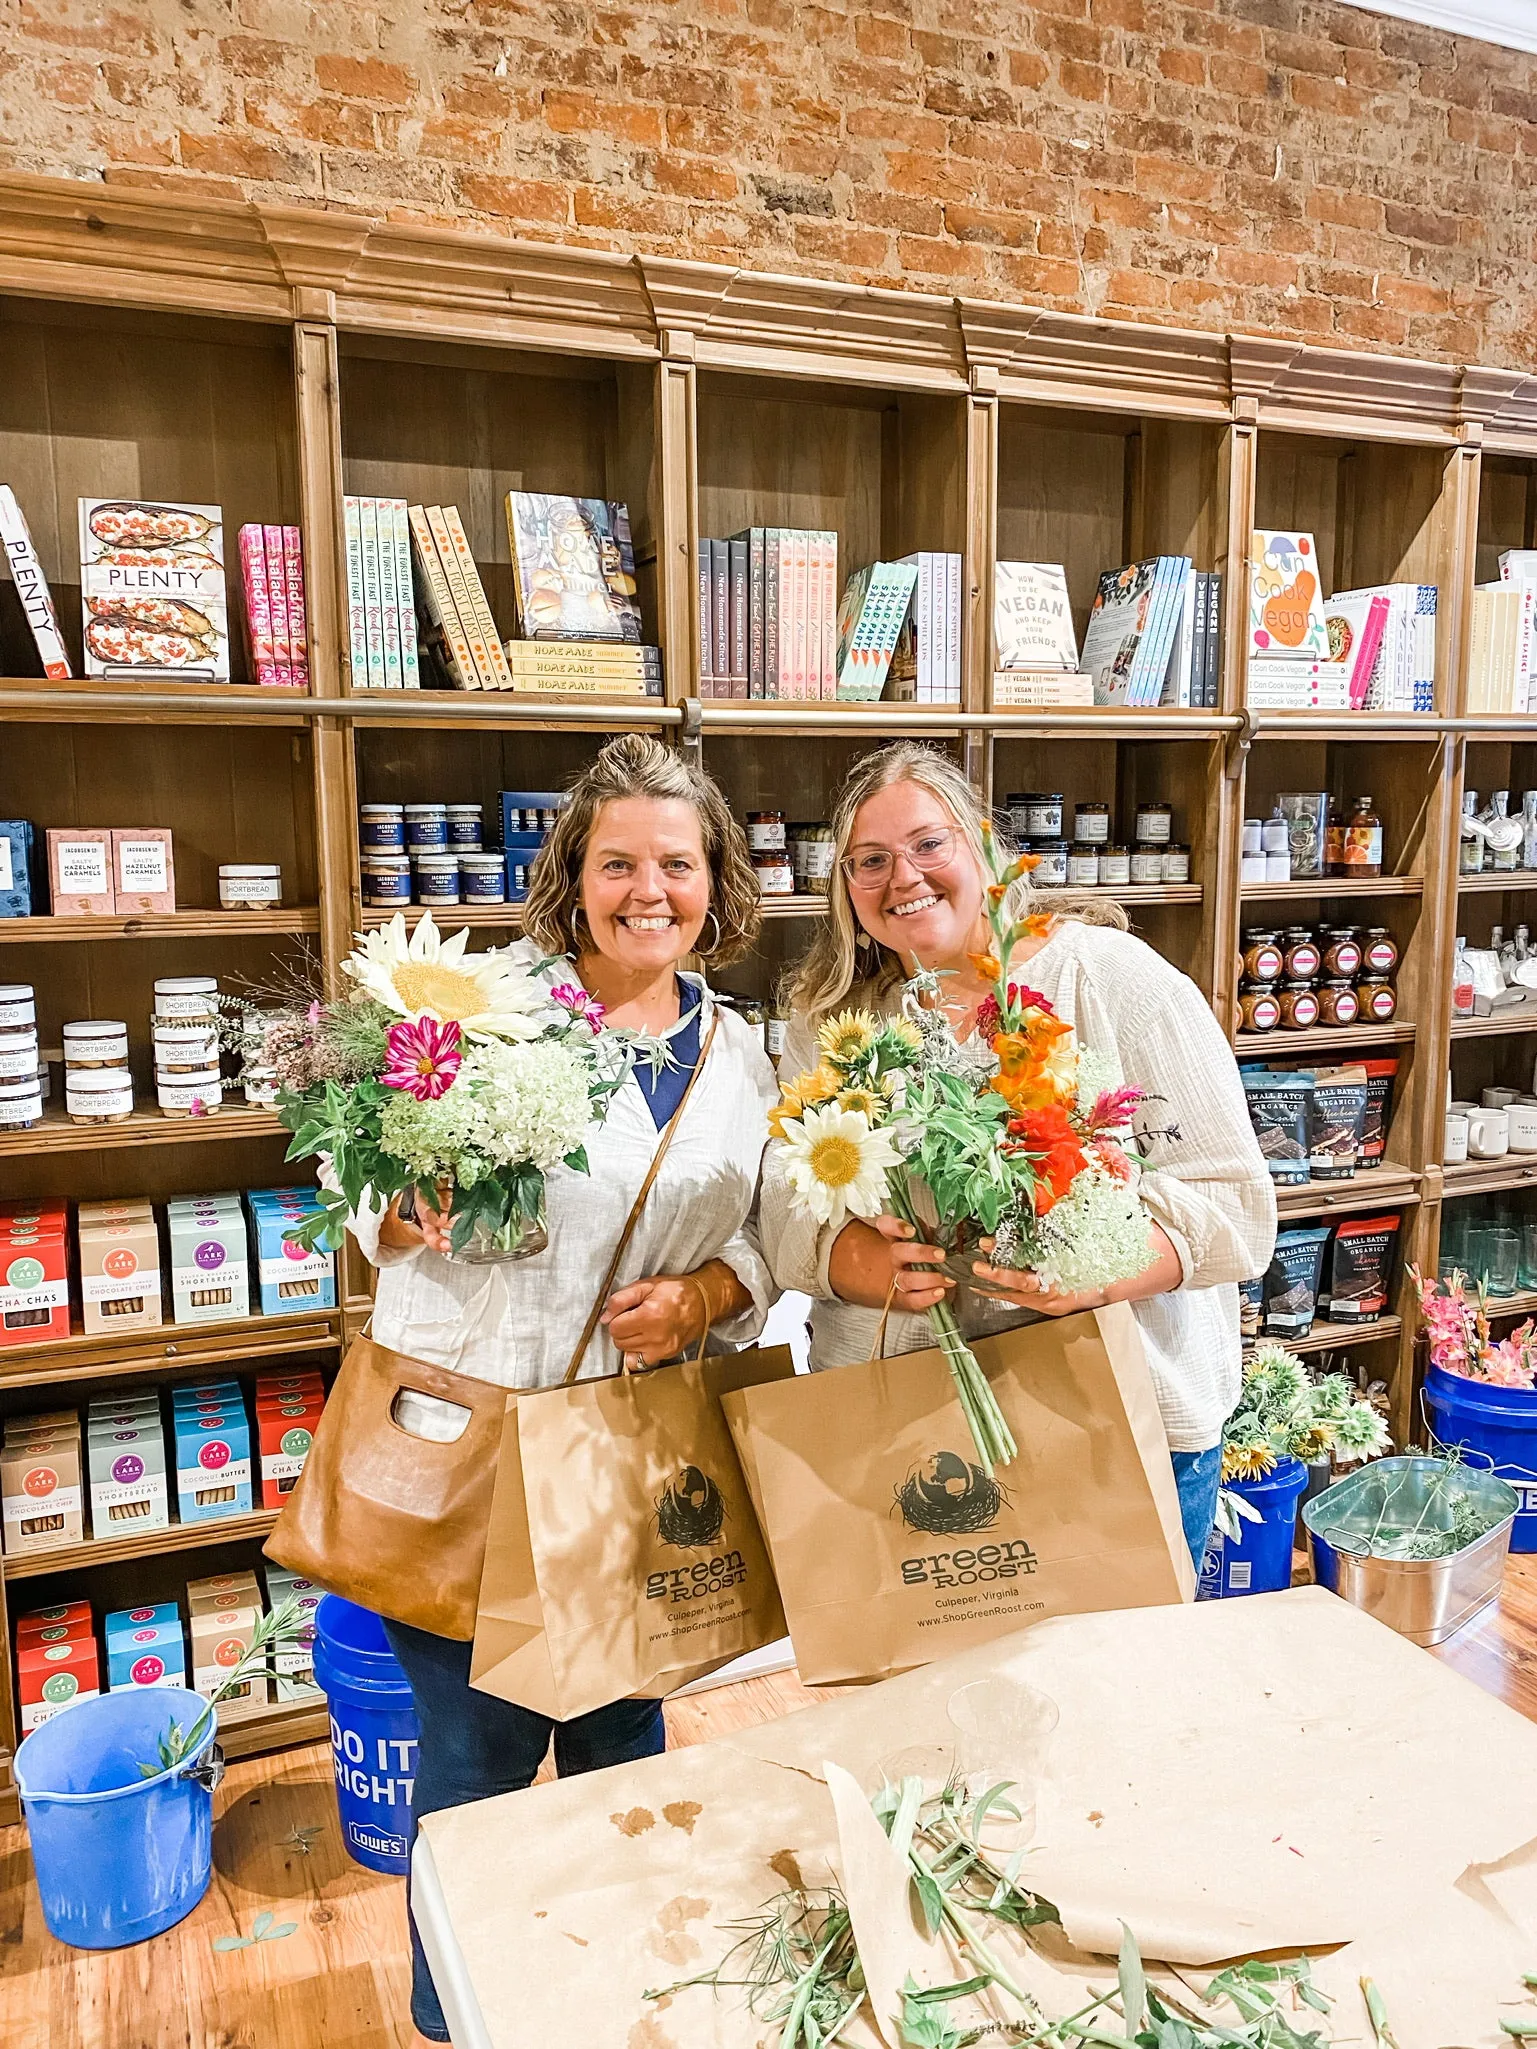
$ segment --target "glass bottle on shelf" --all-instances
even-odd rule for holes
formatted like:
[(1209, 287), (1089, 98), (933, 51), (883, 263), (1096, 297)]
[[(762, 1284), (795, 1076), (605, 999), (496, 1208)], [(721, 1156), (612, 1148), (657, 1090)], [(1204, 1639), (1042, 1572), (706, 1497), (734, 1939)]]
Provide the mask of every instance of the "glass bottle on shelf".
[(1469, 790), (1464, 793), (1462, 803), (1463, 816), (1461, 832), (1459, 866), (1461, 874), (1479, 874), (1485, 866), (1485, 845), (1482, 830), (1478, 820), (1478, 796), (1476, 791)]
[(1452, 1003), (1453, 1015), (1462, 1019), (1474, 1015), (1474, 987), (1471, 969), (1465, 958), (1467, 942), (1464, 936), (1457, 936), (1455, 940), (1454, 959), (1452, 967)]
[(1490, 811), (1485, 820), (1485, 834), (1490, 854), (1489, 866), (1497, 871), (1512, 872), (1520, 866), (1524, 832), (1524, 826), (1508, 816), (1509, 790), (1498, 790), (1492, 794)]
[(1331, 858), (1330, 865), (1334, 872), (1361, 879), (1379, 877), (1382, 871), (1383, 833), (1381, 821), (1374, 810), (1372, 797), (1364, 796), (1355, 799), (1352, 812), (1344, 822), (1340, 834), (1337, 859)]
[(1529, 927), (1524, 924), (1516, 926), (1513, 938), (1515, 961), (1518, 966), (1526, 961), (1530, 956)]
[(1513, 981), (1517, 958), (1514, 939), (1502, 937), (1498, 950), (1499, 964), (1504, 981), (1508, 986)]
[(1523, 793), (1522, 804), (1522, 820), (1523, 834), (1521, 864), (1527, 870), (1537, 869), (1537, 790), (1529, 790)]

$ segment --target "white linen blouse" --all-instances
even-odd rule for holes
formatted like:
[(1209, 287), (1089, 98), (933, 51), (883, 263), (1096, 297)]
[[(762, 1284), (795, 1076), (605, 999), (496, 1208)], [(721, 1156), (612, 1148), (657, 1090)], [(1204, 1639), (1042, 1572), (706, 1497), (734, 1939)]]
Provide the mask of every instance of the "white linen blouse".
[[(1138, 1127), (1178, 1126), (1179, 1139), (1155, 1141), (1139, 1186), (1146, 1206), (1179, 1255), (1183, 1279), (1177, 1289), (1133, 1302), (1171, 1450), (1197, 1453), (1216, 1445), (1242, 1385), (1238, 1282), (1265, 1272), (1273, 1249), (1277, 1215), (1273, 1186), (1252, 1129), (1232, 1050), (1197, 986), (1145, 943), (1120, 930), (1064, 919), (1017, 974), (1047, 997), (1078, 1037), (1153, 1099), (1137, 1119)], [(871, 1357), (880, 1320), (878, 1312), (843, 1303), (832, 1293), (827, 1266), (835, 1233), (792, 1209), (785, 1175), (769, 1149), (761, 1191), (760, 1237), (779, 1286), (812, 1295), (811, 1368), (815, 1371)], [(927, 1317), (892, 1314), (884, 1348), (887, 1355), (926, 1348), (934, 1342)], [(790, 1021), (782, 1069), (787, 1079), (818, 1064), (814, 1036), (803, 1015)]]
[[(547, 1249), (525, 1260), (480, 1265), (449, 1260), (422, 1245), (398, 1250), (379, 1244), (383, 1207), (374, 1196), (348, 1226), (379, 1275), (371, 1333), (384, 1347), (497, 1384), (525, 1390), (559, 1385), (661, 1137), (644, 1093), (632, 1074), (610, 1099), (606, 1119), (587, 1140), (588, 1174), (557, 1165), (547, 1176)], [(712, 1349), (727, 1349), (754, 1339), (777, 1292), (765, 1261), (745, 1229), (754, 1207), (770, 1109), (778, 1094), (770, 1064), (750, 1028), (729, 1006), (718, 1005), (700, 975), (681, 976), (702, 1003), (701, 1047), (716, 1014), (720, 1025), (612, 1285), (616, 1289), (644, 1276), (687, 1273), (718, 1257), (731, 1267), (752, 1297), (752, 1307), (712, 1330)], [(601, 1326), (587, 1345), (578, 1378), (597, 1378), (620, 1371), (620, 1353)], [(530, 941), (517, 943), (526, 959), (540, 958)], [(566, 963), (548, 979), (577, 979)]]

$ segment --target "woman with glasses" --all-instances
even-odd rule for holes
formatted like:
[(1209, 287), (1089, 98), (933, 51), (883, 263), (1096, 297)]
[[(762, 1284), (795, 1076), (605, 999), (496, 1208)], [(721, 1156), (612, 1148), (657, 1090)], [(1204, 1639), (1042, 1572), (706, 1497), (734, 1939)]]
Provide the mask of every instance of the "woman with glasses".
[[(1032, 1274), (977, 1263), (974, 1272), (993, 1300), (971, 1305), (990, 1331), (1005, 1327), (995, 1304), (1000, 1296), (1025, 1321), (1127, 1301), (1138, 1318), (1169, 1440), (1189, 1546), (1199, 1566), (1216, 1510), (1222, 1426), (1242, 1382), (1238, 1282), (1266, 1270), (1277, 1217), (1271, 1182), (1252, 1130), (1232, 1050), (1195, 983), (1123, 926), (1066, 915), (1017, 947), (1010, 964), (1090, 1046), (1149, 1096), (1142, 1195), (1153, 1222), (1148, 1266), (1131, 1281), (1073, 1294), (1053, 1293)], [(989, 951), (980, 807), (965, 776), (944, 754), (900, 742), (864, 758), (852, 771), (835, 806), (829, 913), (792, 981), (783, 1077), (818, 1066), (817, 1028), (850, 1004), (889, 1012), (899, 1007), (904, 983), (918, 968), (940, 971), (942, 1006), (958, 1038), (968, 1038), (988, 989), (973, 961)], [(944, 1255), (890, 1215), (831, 1230), (792, 1210), (783, 1174), (770, 1147), (762, 1188), (761, 1229), (777, 1283), (812, 1295), (812, 1369), (865, 1360), (874, 1352), (883, 1307), (894, 1289), (884, 1349), (889, 1354), (925, 1348), (934, 1342), (924, 1312), (957, 1287), (934, 1267)], [(967, 1329), (966, 1290), (956, 1308)]]

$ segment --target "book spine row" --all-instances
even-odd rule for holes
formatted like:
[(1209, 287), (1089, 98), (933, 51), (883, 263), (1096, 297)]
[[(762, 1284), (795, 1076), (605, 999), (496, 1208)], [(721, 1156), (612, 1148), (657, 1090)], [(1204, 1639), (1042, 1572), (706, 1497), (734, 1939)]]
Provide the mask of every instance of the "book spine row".
[[(419, 680), (416, 618), (406, 501), (350, 494), (343, 501), (347, 583), (349, 654), (353, 689), (417, 687)], [(288, 630), (291, 647), (302, 646), (303, 622), (302, 599), (297, 618), (290, 593)]]
[(301, 531), (297, 526), (248, 524), (238, 531), (238, 544), (252, 679), (259, 687), (310, 687)]
[(958, 704), (961, 700), (961, 556), (952, 553), (922, 551), (901, 559), (916, 566), (917, 574), (911, 616), (913, 691), (918, 704)]
[(700, 695), (711, 699), (825, 701), (837, 695), (837, 535), (834, 531), (751, 527), (725, 539), (702, 539), (699, 545)]

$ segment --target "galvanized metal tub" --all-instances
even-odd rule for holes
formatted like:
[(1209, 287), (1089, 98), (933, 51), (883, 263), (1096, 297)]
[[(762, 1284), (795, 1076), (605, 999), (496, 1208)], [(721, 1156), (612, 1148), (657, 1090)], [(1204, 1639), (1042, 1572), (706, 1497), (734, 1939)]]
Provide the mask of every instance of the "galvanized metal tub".
[[(1489, 1472), (1428, 1458), (1401, 1457), (1379, 1460), (1335, 1484), (1302, 1506), (1316, 1581), (1419, 1645), (1433, 1646), (1446, 1640), (1497, 1599), (1519, 1499), (1515, 1489)], [(1453, 1505), (1461, 1498), (1501, 1518), (1475, 1541), (1447, 1557), (1425, 1559), (1368, 1555), (1369, 1537), (1391, 1541), (1417, 1528), (1429, 1532), (1451, 1529)]]

